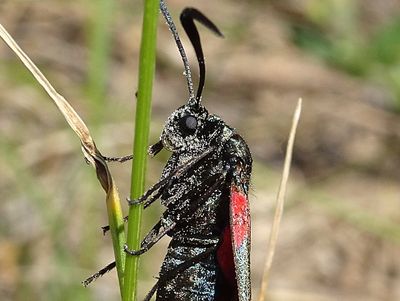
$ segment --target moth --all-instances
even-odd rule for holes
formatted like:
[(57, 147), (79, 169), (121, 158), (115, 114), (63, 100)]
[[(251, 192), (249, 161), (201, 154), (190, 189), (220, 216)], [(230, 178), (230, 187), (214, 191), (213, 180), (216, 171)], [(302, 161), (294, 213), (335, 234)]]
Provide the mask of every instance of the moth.
[[(178, 300), (233, 301), (251, 301), (250, 264), (250, 214), (248, 194), (252, 165), (252, 157), (248, 146), (242, 137), (219, 117), (209, 113), (202, 103), (202, 95), (206, 72), (203, 52), (199, 35), (195, 22), (199, 22), (217, 35), (222, 36), (218, 28), (203, 14), (195, 8), (185, 8), (180, 15), (180, 21), (194, 48), (199, 66), (199, 81), (195, 96), (188, 61), (176, 28), (164, 2), (160, 1), (160, 7), (175, 40), (183, 61), (189, 94), (187, 103), (174, 111), (168, 118), (158, 142), (149, 148), (149, 154), (154, 157), (163, 147), (172, 153), (163, 170), (160, 180), (136, 200), (129, 200), (130, 204), (143, 204), (145, 209), (158, 199), (166, 209), (159, 220), (144, 238), (140, 250), (130, 250), (125, 245), (125, 251), (132, 255), (140, 255), (146, 252), (164, 236), (170, 236), (171, 240), (156, 283), (144, 300), (150, 300), (155, 292), (157, 301)], [(111, 264), (99, 273), (96, 278), (115, 265)]]

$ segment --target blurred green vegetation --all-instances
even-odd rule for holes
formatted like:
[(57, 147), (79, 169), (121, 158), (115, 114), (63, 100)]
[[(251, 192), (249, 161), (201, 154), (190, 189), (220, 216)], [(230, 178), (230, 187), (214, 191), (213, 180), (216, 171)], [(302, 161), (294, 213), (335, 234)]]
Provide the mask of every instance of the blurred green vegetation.
[[(43, 300), (78, 301), (114, 299), (118, 294), (118, 281), (110, 277), (116, 287), (107, 288), (103, 297), (99, 298), (100, 293), (85, 287), (80, 282), (107, 264), (113, 258), (108, 258), (103, 263), (96, 260), (104, 246), (111, 246), (110, 236), (103, 239), (100, 226), (106, 223), (104, 196), (91, 167), (86, 169), (84, 159), (61, 157), (61, 162), (56, 163), (57, 159), (53, 158), (53, 163), (39, 162), (40, 167), (33, 165), (31, 169), (27, 169), (20, 157), (22, 144), (30, 144), (30, 140), (24, 141), (24, 134), (31, 123), (30, 116), (17, 113), (9, 115), (10, 119), (18, 118), (24, 122), (15, 122), (10, 133), (2, 132), (0, 136), (0, 148), (1, 162), (5, 170), (10, 170), (11, 187), (2, 187), (2, 197), (6, 199), (2, 206), (12, 212), (19, 207), (15, 200), (19, 200), (26, 209), (19, 210), (15, 216), (9, 216), (4, 212), (0, 221), (0, 252), (4, 255), (3, 246), (11, 245), (15, 254), (11, 260), (18, 268), (8, 279), (0, 279), (0, 300)], [(111, 32), (115, 21), (113, 13), (115, 1), (111, 0), (83, 1), (79, 4), (89, 16), (84, 25), (86, 32), (84, 46), (88, 51), (88, 69), (85, 81), (74, 88), (81, 96), (85, 95), (90, 104), (90, 109), (87, 117), (90, 130), (96, 134), (104, 123), (106, 114), (112, 104), (106, 101), (108, 94), (107, 84), (110, 73)], [(41, 92), (32, 76), (19, 61), (14, 59), (1, 62), (3, 83), (12, 89), (32, 87)], [(59, 124), (43, 131), (52, 132), (65, 129), (70, 135), (65, 136), (76, 148), (76, 156), (82, 156), (77, 140), (59, 115)], [(58, 166), (62, 172), (57, 177), (57, 186), (47, 183), (41, 171), (51, 166)], [(27, 225), (36, 224), (31, 233), (18, 237), (19, 227), (14, 224), (19, 223), (27, 221)], [(31, 136), (38, 142), (43, 139), (43, 156), (46, 156), (46, 136)], [(38, 67), (50, 78), (49, 73), (53, 66), (47, 66), (46, 61)], [(46, 111), (51, 106), (49, 101), (38, 105), (38, 111)], [(36, 124), (31, 129), (39, 131), (47, 126), (36, 119)], [(15, 10), (20, 5), (23, 13), (29, 4), (22, 2), (16, 3)], [(53, 7), (64, 8), (66, 1), (57, 1)], [(0, 267), (9, 263), (0, 261)], [(42, 92), (44, 100), (49, 96)], [(82, 196), (90, 197), (82, 200)], [(11, 133), (21, 133), (16, 136)], [(33, 62), (38, 58), (32, 57)], [(52, 111), (55, 115), (60, 113)], [(117, 112), (118, 108), (112, 107)]]
[(91, 100), (92, 114), (91, 118), (97, 123), (101, 123), (105, 116), (106, 110), (105, 106), (107, 86), (107, 79), (110, 73), (110, 57), (111, 41), (112, 23), (114, 15), (114, 0), (99, 0), (94, 2), (92, 1), (87, 5), (91, 12), (91, 20), (88, 20), (89, 24), (88, 35), (89, 41), (88, 45), (89, 53), (88, 78), (86, 87), (89, 99)]
[(329, 1), (309, 1), (309, 5), (305, 15), (307, 22), (292, 23), (292, 38), (297, 45), (311, 52), (333, 66), (352, 75), (374, 81), (387, 87), (393, 93), (395, 101), (392, 108), (399, 113), (400, 111), (400, 12), (392, 17), (387, 19), (385, 23), (378, 26), (370, 32), (365, 31), (365, 22), (360, 21), (360, 10), (363, 3), (355, 1), (327, 0)]

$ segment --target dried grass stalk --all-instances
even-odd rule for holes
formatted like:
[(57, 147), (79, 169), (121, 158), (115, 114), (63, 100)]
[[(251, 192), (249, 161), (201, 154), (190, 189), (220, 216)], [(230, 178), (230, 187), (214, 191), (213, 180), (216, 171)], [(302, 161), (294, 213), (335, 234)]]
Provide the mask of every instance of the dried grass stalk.
[(4, 41), (18, 57), (52, 99), (64, 117), (67, 122), (77, 135), (81, 143), (83, 153), (86, 159), (96, 170), (97, 177), (104, 190), (106, 191), (106, 202), (112, 239), (121, 291), (122, 291), (124, 262), (125, 260), (125, 254), (123, 250), (123, 246), (125, 242), (125, 237), (123, 219), (119, 196), (114, 182), (106, 162), (94, 142), (86, 125), (77, 113), (62, 95), (59, 94), (28, 56), (19, 46), (5, 28), (0, 23), (0, 36)]
[(301, 97), (298, 101), (292, 121), (292, 125), (289, 137), (284, 163), (283, 172), (277, 196), (275, 213), (270, 235), (266, 259), (262, 281), (261, 286), (259, 297), (259, 301), (263, 301), (265, 300), (273, 258), (275, 253), (279, 231), (281, 221), (283, 213), (284, 203), (287, 187), (292, 157), (294, 141), (297, 128), (301, 113), (302, 103)]

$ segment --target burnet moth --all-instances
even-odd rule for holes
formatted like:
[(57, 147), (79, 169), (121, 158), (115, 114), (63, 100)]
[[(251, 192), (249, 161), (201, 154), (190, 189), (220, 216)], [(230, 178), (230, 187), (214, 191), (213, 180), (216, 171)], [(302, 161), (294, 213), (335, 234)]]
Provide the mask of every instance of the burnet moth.
[[(174, 24), (164, 2), (160, 0), (160, 8), (174, 37), (183, 61), (189, 93), (188, 102), (173, 112), (167, 120), (158, 142), (149, 148), (149, 154), (154, 157), (163, 147), (172, 152), (159, 181), (154, 185), (137, 200), (129, 200), (130, 204), (144, 204), (145, 209), (158, 199), (166, 209), (157, 223), (144, 238), (140, 250), (130, 250), (125, 246), (125, 251), (132, 255), (140, 255), (147, 251), (165, 235), (171, 236), (171, 240), (156, 283), (144, 300), (150, 300), (155, 292), (157, 301), (177, 300), (232, 301), (251, 301), (250, 264), (250, 216), (248, 194), (252, 163), (252, 158), (247, 144), (239, 134), (219, 117), (209, 113), (201, 102), (203, 88), (205, 80), (205, 62), (199, 35), (194, 21), (198, 21), (218, 35), (222, 36), (218, 28), (198, 10), (193, 8), (185, 8), (179, 18), (194, 48), (199, 66), (199, 81), (197, 91), (195, 96), (188, 61)], [(115, 264), (111, 264), (87, 280), (86, 284), (113, 268)]]

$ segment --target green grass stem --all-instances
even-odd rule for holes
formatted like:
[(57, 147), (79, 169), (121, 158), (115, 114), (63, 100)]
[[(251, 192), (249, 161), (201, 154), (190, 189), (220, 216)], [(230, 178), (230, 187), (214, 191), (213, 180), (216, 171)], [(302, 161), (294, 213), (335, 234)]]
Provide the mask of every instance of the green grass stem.
[(126, 255), (123, 249), (125, 242), (125, 235), (123, 217), (120, 201), (117, 190), (113, 182), (111, 187), (110, 192), (107, 193), (107, 197), (106, 201), (108, 217), (114, 252), (117, 272), (121, 297), (122, 298), (123, 294), (124, 274)]
[[(157, 27), (159, 4), (159, 0), (146, 0), (144, 3), (144, 9), (139, 67), (138, 94), (136, 106), (135, 131), (133, 151), (134, 157), (132, 168), (131, 192), (130, 197), (133, 199), (138, 198), (144, 191), (146, 164), (148, 143), (150, 124), (152, 89), (155, 67)], [(126, 256), (125, 269), (123, 296), (124, 301), (136, 300), (137, 290), (137, 280), (139, 256)], [(127, 244), (130, 249), (138, 249), (140, 246), (140, 232), (142, 212), (143, 208), (141, 206), (131, 206), (129, 210), (129, 218), (127, 234)]]

